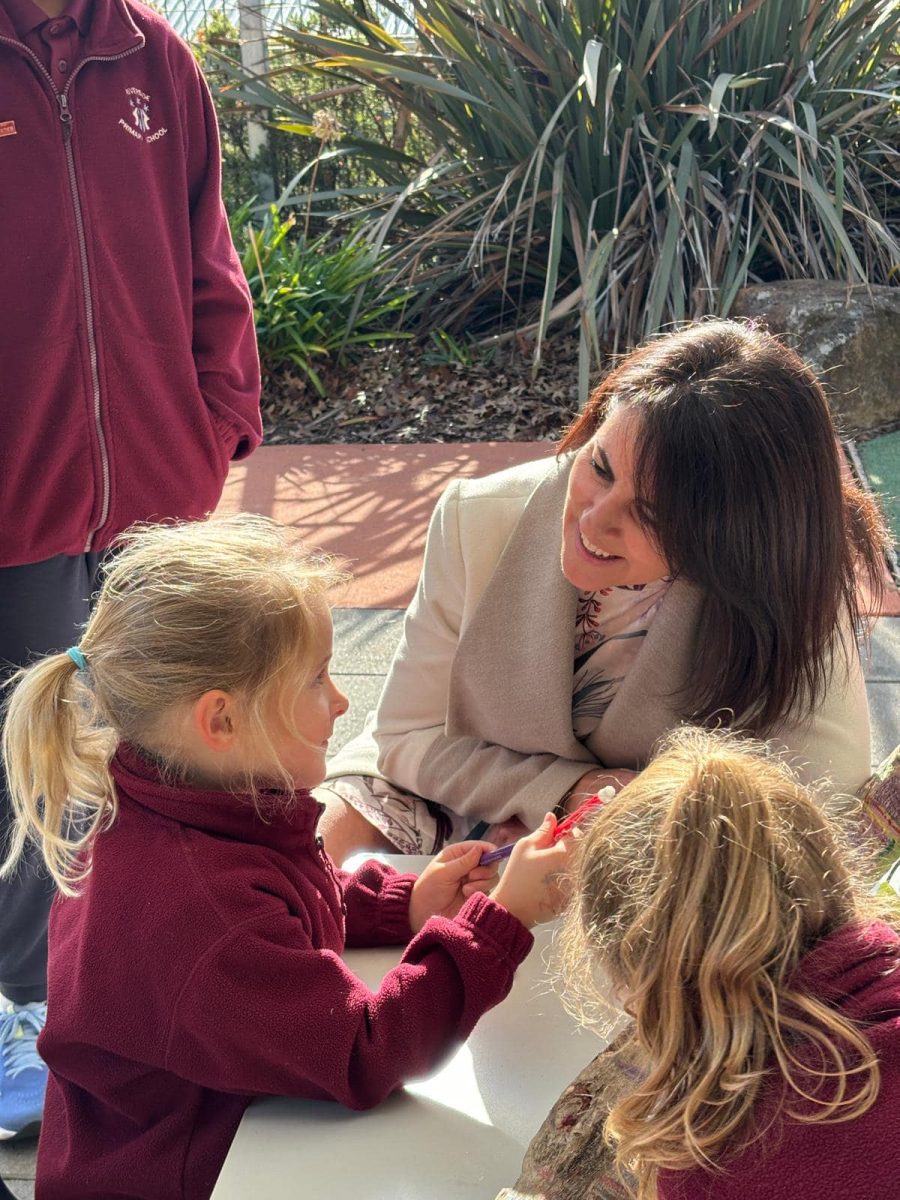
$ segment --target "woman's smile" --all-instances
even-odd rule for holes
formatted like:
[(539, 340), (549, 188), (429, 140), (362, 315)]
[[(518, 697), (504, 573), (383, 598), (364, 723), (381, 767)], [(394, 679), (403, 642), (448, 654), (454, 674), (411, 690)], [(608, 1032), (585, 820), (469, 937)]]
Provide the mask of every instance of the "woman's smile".
[(579, 525), (578, 532), (582, 546), (592, 557), (602, 561), (618, 561), (622, 557), (609, 552), (605, 551), (592, 543), (585, 533), (582, 527)]

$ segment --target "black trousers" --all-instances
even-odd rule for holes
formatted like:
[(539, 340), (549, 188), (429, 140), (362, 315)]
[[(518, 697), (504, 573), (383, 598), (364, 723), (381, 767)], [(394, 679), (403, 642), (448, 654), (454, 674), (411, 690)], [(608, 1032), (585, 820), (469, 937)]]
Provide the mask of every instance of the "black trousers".
[[(101, 554), (92, 553), (76, 556), (58, 556), (33, 565), (0, 568), (0, 680), (5, 681), (16, 669), (49, 652), (63, 650), (77, 643), (90, 611), (90, 598), (96, 587)], [(47, 922), (55, 888), (42, 864), (40, 852), (30, 843), (13, 877), (0, 880), (0, 993), (16, 1004), (46, 1000), (47, 948)], [(12, 815), (4, 777), (0, 779), (0, 850), (5, 854)]]

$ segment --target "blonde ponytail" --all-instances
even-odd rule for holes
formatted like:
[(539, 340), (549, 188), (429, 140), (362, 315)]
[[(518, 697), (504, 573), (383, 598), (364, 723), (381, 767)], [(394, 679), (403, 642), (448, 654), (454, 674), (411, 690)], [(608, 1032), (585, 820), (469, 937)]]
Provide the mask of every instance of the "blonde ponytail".
[(48, 870), (63, 893), (71, 896), (79, 879), (90, 869), (89, 847), (97, 830), (115, 817), (115, 796), (108, 766), (114, 744), (114, 733), (96, 720), (91, 692), (83, 683), (79, 669), (68, 653), (49, 655), (32, 666), (18, 671), (7, 684), (11, 692), (7, 703), (2, 736), (2, 753), (15, 820), (6, 857), (0, 869), (3, 877), (12, 873), (29, 836), (41, 845)]

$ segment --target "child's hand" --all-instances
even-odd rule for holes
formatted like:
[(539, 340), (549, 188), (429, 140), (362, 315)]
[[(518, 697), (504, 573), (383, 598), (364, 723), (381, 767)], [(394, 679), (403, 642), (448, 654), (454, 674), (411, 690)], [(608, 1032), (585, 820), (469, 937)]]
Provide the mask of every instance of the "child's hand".
[(417, 879), (412, 889), (409, 908), (410, 925), (414, 933), (418, 932), (431, 915), (455, 916), (467, 898), (477, 891), (488, 892), (497, 880), (497, 865), (478, 866), (481, 855), (496, 848), (492, 843), (467, 841), (446, 846)]
[(515, 846), (501, 880), (492, 894), (492, 898), (504, 907), (527, 927), (552, 919), (562, 911), (569, 898), (568, 868), (573, 839), (566, 836), (554, 844), (553, 838), (557, 824), (556, 818), (548, 813), (540, 827), (527, 837), (520, 840)]

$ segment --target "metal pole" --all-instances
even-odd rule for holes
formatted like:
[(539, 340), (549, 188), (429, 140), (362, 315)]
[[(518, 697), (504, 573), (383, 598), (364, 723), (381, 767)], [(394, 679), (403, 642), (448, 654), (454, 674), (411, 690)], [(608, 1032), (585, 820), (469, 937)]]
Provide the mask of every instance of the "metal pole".
[[(238, 2), (241, 64), (249, 72), (263, 76), (268, 69), (266, 36), (260, 0), (255, 3), (244, 0)], [(256, 181), (260, 200), (267, 202), (274, 200), (274, 184), (267, 159), (268, 145), (268, 131), (265, 125), (251, 117), (247, 127), (249, 156), (254, 164)]]

